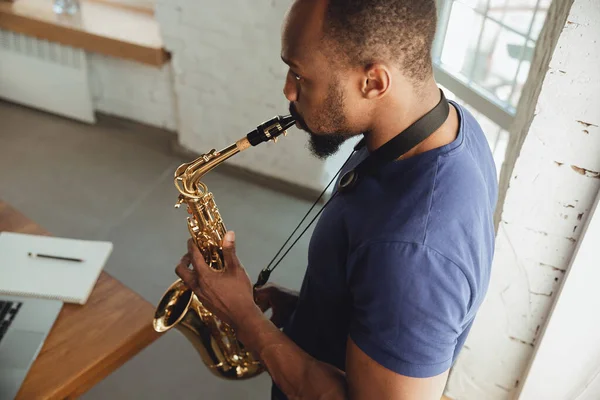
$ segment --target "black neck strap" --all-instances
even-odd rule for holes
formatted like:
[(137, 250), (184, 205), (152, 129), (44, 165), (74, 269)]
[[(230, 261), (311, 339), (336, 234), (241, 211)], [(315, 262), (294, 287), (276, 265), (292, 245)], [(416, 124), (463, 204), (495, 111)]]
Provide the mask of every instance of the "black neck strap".
[[(442, 90), (440, 90), (441, 98), (438, 104), (426, 114), (406, 129), (374, 151), (354, 169), (349, 171), (342, 176), (339, 183), (338, 190), (343, 191), (347, 190), (355, 186), (361, 176), (369, 175), (374, 173), (386, 164), (396, 160), (430, 136), (430, 135), (441, 127), (448, 117), (449, 113), (449, 104)], [(366, 143), (364, 138), (356, 145), (355, 150), (359, 149)]]

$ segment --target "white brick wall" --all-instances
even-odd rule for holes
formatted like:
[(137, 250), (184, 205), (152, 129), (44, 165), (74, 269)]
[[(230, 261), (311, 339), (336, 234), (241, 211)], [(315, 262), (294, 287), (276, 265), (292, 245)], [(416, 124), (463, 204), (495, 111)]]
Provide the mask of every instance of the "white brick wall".
[(126, 118), (173, 131), (177, 129), (177, 122), (175, 108), (175, 100), (172, 81), (171, 65), (167, 64), (160, 68), (125, 60), (92, 53), (88, 53), (89, 77), (95, 110), (108, 114)]
[[(213, 148), (220, 149), (236, 141), (265, 120), (279, 114), (287, 114), (288, 103), (282, 93), (286, 70), (285, 66), (280, 60), (280, 34), (283, 17), (291, 1), (264, 1), (231, 0), (220, 2), (196, 2), (192, 0), (159, 0), (156, 7), (156, 17), (159, 22), (166, 48), (173, 53), (173, 65), (178, 103), (179, 141), (185, 147), (197, 152), (205, 152)], [(306, 148), (306, 135), (292, 127), (290, 135), (276, 144), (268, 143), (251, 149), (230, 159), (231, 163), (260, 173), (314, 189), (321, 189), (326, 178), (325, 163), (311, 156)]]
[[(549, 20), (557, 29), (548, 29), (546, 34), (555, 36), (539, 46), (547, 46), (558, 38), (555, 51), (540, 48), (536, 57), (537, 61), (521, 103), (516, 125), (511, 134), (525, 132), (524, 141), (515, 139), (523, 145), (509, 159), (516, 157), (499, 226), (491, 287), (488, 295), (449, 382), (448, 395), (456, 399), (510, 399), (517, 393), (556, 294), (569, 264), (583, 225), (600, 187), (600, 96), (600, 83), (597, 66), (600, 61), (600, 48), (597, 41), (600, 36), (600, 9), (596, 0), (575, 0), (564, 26), (563, 21), (569, 10), (570, 2), (554, 2)], [(555, 368), (562, 367), (558, 359)]]

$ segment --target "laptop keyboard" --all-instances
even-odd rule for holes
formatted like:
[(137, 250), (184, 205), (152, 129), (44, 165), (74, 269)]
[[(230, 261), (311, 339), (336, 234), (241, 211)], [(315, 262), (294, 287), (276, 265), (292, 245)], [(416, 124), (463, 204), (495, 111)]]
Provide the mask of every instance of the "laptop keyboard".
[(16, 302), (4, 301), (0, 300), (0, 343), (1, 341), (18, 312), (22, 305), (22, 302)]

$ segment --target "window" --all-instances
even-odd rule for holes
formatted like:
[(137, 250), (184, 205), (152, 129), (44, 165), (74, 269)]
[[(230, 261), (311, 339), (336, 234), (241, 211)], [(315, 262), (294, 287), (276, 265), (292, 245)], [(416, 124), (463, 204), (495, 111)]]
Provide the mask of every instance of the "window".
[(454, 96), (455, 100), (472, 111), (484, 129), (498, 165), (502, 164), (508, 138), (508, 130), (513, 120), (522, 89), (528, 76), (530, 65), (537, 40), (544, 23), (551, 0), (438, 0), (438, 31), (432, 54), (434, 63), (435, 73), (438, 83)]

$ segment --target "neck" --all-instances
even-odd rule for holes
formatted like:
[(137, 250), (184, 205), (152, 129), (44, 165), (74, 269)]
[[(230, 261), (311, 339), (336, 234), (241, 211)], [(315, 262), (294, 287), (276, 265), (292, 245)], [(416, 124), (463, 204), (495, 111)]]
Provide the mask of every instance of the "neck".
[(381, 110), (376, 113), (372, 129), (365, 135), (365, 139), (368, 150), (372, 152), (406, 129), (436, 106), (440, 100), (440, 90), (433, 79), (417, 92), (403, 93), (386, 99), (387, 103)]

